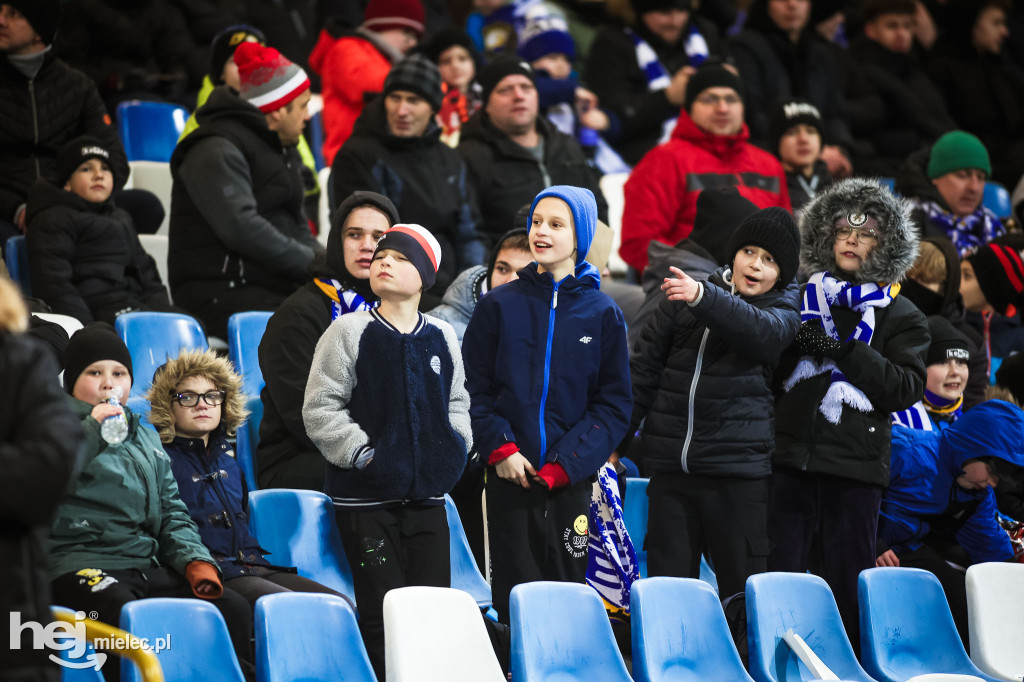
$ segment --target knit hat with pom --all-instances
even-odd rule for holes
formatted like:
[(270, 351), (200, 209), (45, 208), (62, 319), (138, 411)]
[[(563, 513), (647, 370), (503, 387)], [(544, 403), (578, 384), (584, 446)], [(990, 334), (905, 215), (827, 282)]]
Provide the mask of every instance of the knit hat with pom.
[(264, 113), (269, 113), (285, 106), (311, 87), (310, 81), (305, 72), (274, 49), (254, 42), (242, 42), (234, 52), (234, 59), (239, 69), (240, 81), (240, 96)]

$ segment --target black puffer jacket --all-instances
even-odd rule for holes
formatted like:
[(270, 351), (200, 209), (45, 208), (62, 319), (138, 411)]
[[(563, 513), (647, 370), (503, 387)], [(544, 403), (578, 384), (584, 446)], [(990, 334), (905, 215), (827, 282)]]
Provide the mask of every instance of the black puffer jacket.
[[(887, 307), (875, 308), (875, 328), (870, 344), (857, 340), (848, 342), (848, 353), (835, 363), (838, 368), (870, 401), (874, 409), (867, 413), (844, 405), (838, 425), (828, 421), (819, 409), (832, 380), (828, 372), (795, 383), (787, 392), (783, 388), (802, 357), (795, 343), (782, 355), (776, 375), (781, 391), (775, 403), (776, 447), (772, 465), (835, 476), (881, 486), (888, 484), (890, 467), (890, 413), (910, 407), (923, 396), (926, 379), (924, 356), (931, 341), (925, 316), (904, 296), (897, 296)], [(901, 281), (916, 259), (918, 239), (906, 202), (881, 189), (873, 180), (853, 179), (838, 182), (807, 205), (800, 216), (801, 246), (801, 270), (806, 274), (827, 271), (854, 284)], [(865, 214), (878, 220), (884, 236), (866, 258), (857, 273), (844, 275), (835, 264), (833, 228), (838, 218), (853, 214)], [(839, 337), (847, 340), (861, 319), (861, 314), (835, 305), (831, 309)]]
[(116, 313), (127, 308), (148, 308), (164, 310), (170, 306), (167, 291), (162, 282), (155, 263), (140, 244), (130, 215), (109, 200), (100, 204), (90, 202), (45, 180), (39, 180), (30, 191), (27, 209), (27, 244), (33, 293), (50, 305), (53, 312), (75, 317), (85, 324), (97, 319), (113, 323)]
[(14, 68), (4, 56), (0, 55), (0, 219), (11, 220), (16, 209), (25, 202), (30, 187), (38, 178), (55, 176), (57, 151), (68, 142), (81, 135), (90, 135), (100, 140), (104, 148), (111, 151), (111, 163), (116, 178), (128, 178), (129, 168), (118, 134), (92, 82), (83, 74), (72, 69), (55, 57), (52, 49), (45, 57), (41, 69), (31, 81)]
[(423, 225), (437, 238), (441, 248), (441, 259), (432, 293), (441, 297), (457, 274), (469, 267), (484, 263), (485, 251), (475, 227), (481, 217), (467, 177), (466, 165), (456, 152), (440, 141), (441, 129), (431, 120), (424, 135), (413, 138), (397, 138), (388, 132), (384, 98), (378, 97), (366, 106), (356, 121), (352, 134), (335, 156), (330, 177), (334, 196), (339, 202), (358, 190), (377, 192), (390, 198), (405, 222)]
[(525, 204), (530, 204), (541, 190), (552, 185), (565, 184), (590, 189), (596, 196), (599, 220), (607, 221), (607, 205), (599, 187), (600, 173), (587, 158), (575, 139), (558, 131), (543, 117), (537, 118), (537, 129), (544, 139), (544, 153), (542, 162), (495, 127), (482, 109), (468, 120), (462, 130), (458, 152), (466, 162), (483, 216), (477, 230), (486, 241), (488, 249), (514, 225), (515, 213)]
[[(51, 622), (49, 611), (51, 599), (47, 543), (51, 521), (75, 470), (78, 445), (82, 439), (80, 423), (68, 407), (67, 399), (57, 381), (58, 368), (49, 349), (43, 343), (29, 337), (0, 330), (0, 391), (5, 397), (0, 415), (0, 518), (0, 601), (8, 612), (20, 612), (20, 621)], [(48, 651), (32, 649), (32, 630), (23, 631), (20, 650), (9, 650), (3, 659), (4, 680), (60, 680), (59, 668), (48, 661)]]
[(630, 365), (634, 405), (629, 433), (633, 433), (645, 417), (642, 439), (644, 473), (685, 473), (758, 479), (770, 475), (770, 458), (774, 443), (772, 374), (780, 355), (792, 342), (800, 325), (798, 284), (794, 280), (784, 287), (750, 299), (730, 294), (729, 271), (721, 268), (708, 279), (700, 301), (694, 306), (665, 298), (642, 332)]
[[(260, 439), (257, 451), (257, 479), (261, 488), (303, 488), (323, 491), (325, 460), (307, 435), (302, 415), (305, 388), (317, 342), (333, 320), (333, 301), (315, 282), (309, 281), (281, 304), (270, 319), (259, 347), (259, 362), (266, 384), (260, 394), (264, 412), (260, 427)], [(391, 225), (398, 221), (398, 215), (392, 203), (385, 197), (369, 192), (358, 192), (343, 201), (334, 214), (326, 251), (317, 256), (309, 270), (310, 278), (336, 279), (346, 289), (370, 301), (377, 301), (367, 281), (354, 278), (345, 267), (342, 228), (348, 215), (358, 207), (370, 205), (388, 215)]]

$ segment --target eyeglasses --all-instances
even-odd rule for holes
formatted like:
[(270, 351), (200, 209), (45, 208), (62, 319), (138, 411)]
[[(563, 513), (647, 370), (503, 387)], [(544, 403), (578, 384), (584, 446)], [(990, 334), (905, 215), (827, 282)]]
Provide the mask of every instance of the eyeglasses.
[(187, 391), (182, 393), (170, 392), (171, 399), (177, 401), (180, 406), (185, 407), (193, 407), (197, 405), (201, 397), (206, 404), (210, 406), (218, 406), (222, 404), (226, 397), (226, 392), (222, 391), (211, 391), (201, 395), (194, 392)]
[(741, 99), (738, 95), (734, 94), (719, 95), (711, 93), (705, 93), (697, 97), (696, 100), (699, 104), (710, 106), (717, 106), (720, 102), (724, 102), (727, 105), (732, 106), (740, 103)]
[(848, 226), (834, 229), (834, 237), (838, 240), (844, 240), (849, 238), (853, 233), (857, 233), (857, 241), (861, 243), (872, 244), (877, 244), (880, 235), (876, 230), (869, 228), (863, 228)]

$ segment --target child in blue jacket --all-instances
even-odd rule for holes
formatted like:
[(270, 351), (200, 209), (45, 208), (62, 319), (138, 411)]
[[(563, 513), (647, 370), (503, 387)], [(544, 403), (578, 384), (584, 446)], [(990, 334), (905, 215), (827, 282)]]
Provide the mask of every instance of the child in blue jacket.
[(530, 209), (529, 247), (535, 261), (519, 272), (519, 279), (495, 290), (479, 302), (462, 341), (474, 441), (488, 464), (486, 487), (493, 604), (501, 619), (507, 623), (509, 592), (518, 583), (539, 580), (584, 581), (587, 562), (588, 511), (594, 477), (624, 435), (632, 407), (625, 326), (622, 314), (611, 298), (600, 292), (600, 274), (585, 259), (593, 237), (597, 212), (595, 197), (589, 190), (568, 186), (553, 186), (538, 194)]

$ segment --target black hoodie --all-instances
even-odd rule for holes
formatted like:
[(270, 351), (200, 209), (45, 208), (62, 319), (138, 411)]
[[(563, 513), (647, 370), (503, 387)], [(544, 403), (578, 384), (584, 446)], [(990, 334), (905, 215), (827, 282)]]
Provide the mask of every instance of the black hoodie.
[(398, 221), (398, 213), (390, 200), (374, 192), (355, 192), (344, 201), (333, 214), (327, 249), (314, 260), (309, 269), (310, 280), (281, 304), (269, 321), (259, 347), (259, 360), (265, 382), (261, 395), (264, 412), (259, 431), (260, 441), (257, 448), (256, 473), (260, 488), (301, 488), (323, 491), (325, 461), (306, 434), (302, 411), (305, 388), (317, 342), (333, 320), (333, 301), (313, 280), (317, 278), (338, 280), (347, 290), (356, 292), (368, 301), (376, 301), (367, 281), (354, 278), (345, 267), (342, 239), (345, 220), (356, 208), (367, 206), (376, 208), (386, 215), (391, 226)]

